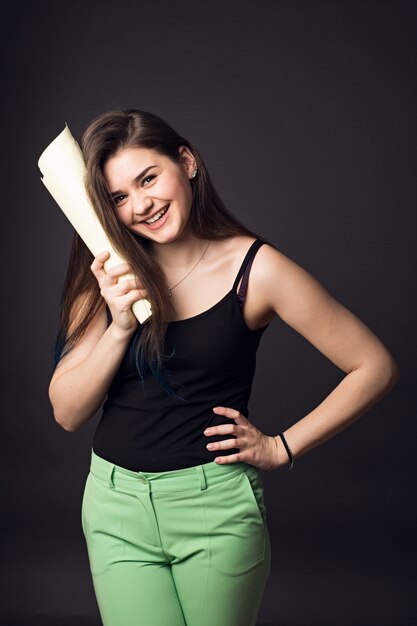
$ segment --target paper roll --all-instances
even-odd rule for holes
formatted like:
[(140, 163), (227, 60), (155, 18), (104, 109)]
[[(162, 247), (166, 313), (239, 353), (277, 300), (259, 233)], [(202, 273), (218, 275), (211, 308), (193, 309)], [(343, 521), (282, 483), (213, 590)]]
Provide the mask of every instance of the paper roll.
[[(95, 213), (86, 191), (85, 182), (86, 169), (84, 159), (79, 145), (72, 135), (67, 124), (64, 130), (49, 144), (40, 157), (38, 163), (42, 176), (41, 180), (91, 252), (95, 256), (108, 249), (110, 255), (104, 266), (105, 272), (111, 267), (120, 263), (126, 262), (113, 248)], [(132, 310), (135, 316), (141, 324), (149, 320), (152, 314), (150, 302), (146, 299), (142, 299), (133, 303)], [(130, 273), (119, 277), (119, 281), (134, 278), (134, 274)]]

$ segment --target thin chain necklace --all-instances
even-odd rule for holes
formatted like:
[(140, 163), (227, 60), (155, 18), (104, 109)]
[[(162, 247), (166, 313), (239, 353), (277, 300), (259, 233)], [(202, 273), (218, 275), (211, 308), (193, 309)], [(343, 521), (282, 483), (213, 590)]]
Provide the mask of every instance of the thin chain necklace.
[(168, 288), (168, 296), (172, 296), (172, 290), (176, 288), (195, 268), (200, 262), (203, 258), (210, 244), (210, 241), (209, 241), (203, 253), (196, 263), (188, 273), (178, 282), (175, 285), (170, 288)]

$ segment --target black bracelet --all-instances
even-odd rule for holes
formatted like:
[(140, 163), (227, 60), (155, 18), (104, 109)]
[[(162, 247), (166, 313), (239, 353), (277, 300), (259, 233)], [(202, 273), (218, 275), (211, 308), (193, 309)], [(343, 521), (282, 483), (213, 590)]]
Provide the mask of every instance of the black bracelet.
[(279, 435), (286, 449), (289, 459), (290, 463), (289, 464), (289, 470), (291, 470), (293, 466), (293, 464), (294, 458), (291, 450), (284, 437), (283, 433), (279, 433)]

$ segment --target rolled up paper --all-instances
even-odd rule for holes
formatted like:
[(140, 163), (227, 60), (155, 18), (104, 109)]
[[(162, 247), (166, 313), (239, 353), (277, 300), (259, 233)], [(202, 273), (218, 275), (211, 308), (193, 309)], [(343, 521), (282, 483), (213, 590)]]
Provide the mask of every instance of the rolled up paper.
[[(86, 190), (85, 181), (86, 168), (82, 152), (79, 145), (74, 138), (66, 124), (64, 130), (52, 141), (39, 158), (38, 165), (42, 175), (41, 180), (91, 252), (95, 256), (108, 249), (110, 256), (103, 265), (106, 272), (110, 267), (126, 261), (113, 248), (95, 212)], [(133, 303), (132, 310), (135, 316), (141, 324), (149, 320), (152, 314), (150, 302), (146, 299), (141, 299)], [(119, 277), (119, 281), (134, 278), (133, 274), (129, 273)]]

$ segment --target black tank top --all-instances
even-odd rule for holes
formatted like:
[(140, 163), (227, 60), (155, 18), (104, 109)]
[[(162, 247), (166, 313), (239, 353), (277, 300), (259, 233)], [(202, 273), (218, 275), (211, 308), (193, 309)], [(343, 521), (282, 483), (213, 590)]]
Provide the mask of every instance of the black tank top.
[[(93, 449), (95, 453), (111, 462), (134, 471), (158, 472), (184, 468), (213, 461), (216, 456), (224, 456), (238, 452), (237, 448), (221, 451), (209, 451), (206, 447), (207, 443), (231, 438), (231, 435), (207, 437), (202, 432), (209, 426), (236, 422), (230, 418), (215, 414), (212, 409), (216, 406), (232, 407), (249, 418), (248, 406), (256, 362), (256, 354), (261, 337), (269, 324), (255, 330), (249, 329), (243, 317), (242, 308), (247, 288), (249, 273), (255, 254), (264, 241), (257, 239), (248, 250), (231, 289), (221, 300), (207, 310), (193, 317), (168, 323), (165, 341), (165, 353), (170, 354), (175, 347), (175, 355), (167, 364), (173, 379), (181, 384), (181, 395), (186, 401), (180, 403), (168, 395), (151, 375), (144, 378), (144, 390), (135, 366), (128, 357), (128, 349), (111, 384), (93, 440)], [(242, 273), (243, 277), (238, 294), (236, 292)]]

